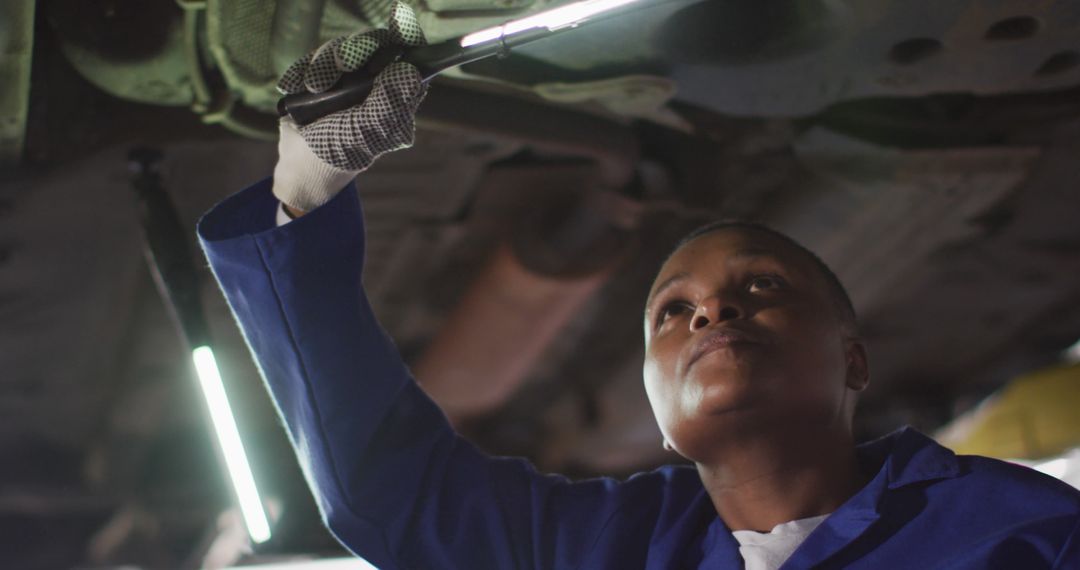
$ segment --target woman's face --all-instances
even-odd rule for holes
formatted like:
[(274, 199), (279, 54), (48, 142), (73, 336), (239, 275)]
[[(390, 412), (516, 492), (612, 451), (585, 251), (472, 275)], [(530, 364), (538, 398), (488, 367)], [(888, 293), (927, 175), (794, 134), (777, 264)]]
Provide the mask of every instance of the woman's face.
[(808, 424), (847, 422), (849, 430), (855, 391), (863, 389), (867, 381), (865, 354), (859, 342), (847, 337), (831, 299), (825, 278), (807, 255), (774, 236), (753, 229), (729, 228), (705, 234), (684, 245), (662, 267), (646, 304), (644, 382), (655, 415), (665, 437), (683, 456), (698, 462), (709, 461), (710, 446), (726, 435), (737, 437), (745, 430), (804, 429)]

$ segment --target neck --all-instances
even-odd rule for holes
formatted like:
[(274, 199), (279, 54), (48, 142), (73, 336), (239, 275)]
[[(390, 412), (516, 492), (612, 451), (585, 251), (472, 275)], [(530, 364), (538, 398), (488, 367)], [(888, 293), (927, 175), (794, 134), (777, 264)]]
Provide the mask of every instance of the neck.
[(788, 429), (783, 435), (763, 433), (738, 438), (712, 456), (722, 459), (697, 464), (699, 473), (719, 516), (731, 530), (753, 530), (767, 532), (777, 525), (794, 520), (832, 513), (868, 482), (861, 471), (855, 453), (854, 443), (850, 433), (823, 433), (804, 430), (794, 436)]

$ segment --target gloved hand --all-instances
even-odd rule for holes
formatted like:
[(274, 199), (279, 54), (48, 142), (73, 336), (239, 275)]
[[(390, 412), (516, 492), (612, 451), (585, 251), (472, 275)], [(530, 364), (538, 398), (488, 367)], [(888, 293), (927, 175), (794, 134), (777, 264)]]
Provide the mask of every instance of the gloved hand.
[[(306, 126), (299, 126), (286, 116), (280, 122), (279, 159), (274, 172), (273, 192), (278, 199), (295, 209), (309, 211), (328, 201), (360, 172), (368, 168), (380, 154), (411, 146), (414, 139), (414, 115), (427, 90), (415, 66), (399, 61), (390, 65), (377, 76), (372, 90), (363, 104), (332, 114)], [(284, 94), (324, 91), (333, 85), (343, 73), (362, 68), (379, 48), (389, 44), (414, 46), (425, 44), (426, 40), (412, 10), (399, 1), (392, 8), (388, 28), (340, 37), (328, 42), (287, 69), (278, 83), (278, 90)]]

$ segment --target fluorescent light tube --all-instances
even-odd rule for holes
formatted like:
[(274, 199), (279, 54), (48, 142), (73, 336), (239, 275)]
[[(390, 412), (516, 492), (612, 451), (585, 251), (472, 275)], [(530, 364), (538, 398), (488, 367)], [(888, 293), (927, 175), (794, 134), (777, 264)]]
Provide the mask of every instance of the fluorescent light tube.
[(227, 470), (239, 500), (241, 512), (249, 534), (253, 542), (260, 543), (267, 541), (271, 535), (268, 521), (252, 475), (251, 471), (223, 385), (219, 370), (212, 349), (206, 345), (193, 349), (193, 359), (203, 393), (207, 402), (214, 428), (225, 459)]
[(596, 15), (641, 0), (583, 0), (542, 12), (517, 20), (511, 21), (499, 26), (482, 30), (466, 35), (461, 39), (460, 44), (463, 48), (495, 40), (535, 28), (545, 28), (552, 30), (576, 25)]
[(374, 566), (361, 558), (353, 557), (346, 558), (320, 559), (317, 560), (305, 559), (272, 563), (231, 567), (224, 570), (379, 570)]

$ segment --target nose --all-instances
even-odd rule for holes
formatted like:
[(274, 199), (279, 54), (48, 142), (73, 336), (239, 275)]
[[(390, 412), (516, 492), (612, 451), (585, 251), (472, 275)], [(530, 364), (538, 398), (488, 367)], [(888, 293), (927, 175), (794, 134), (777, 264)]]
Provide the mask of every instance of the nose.
[(727, 302), (716, 296), (713, 296), (703, 300), (699, 303), (690, 322), (690, 328), (691, 332), (695, 332), (716, 323), (742, 317), (742, 311), (734, 304)]

